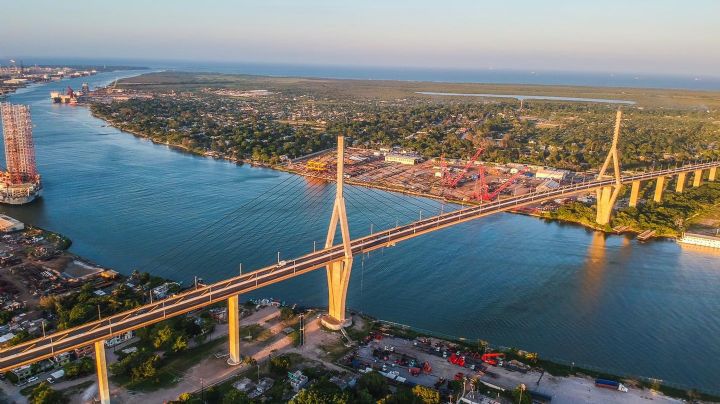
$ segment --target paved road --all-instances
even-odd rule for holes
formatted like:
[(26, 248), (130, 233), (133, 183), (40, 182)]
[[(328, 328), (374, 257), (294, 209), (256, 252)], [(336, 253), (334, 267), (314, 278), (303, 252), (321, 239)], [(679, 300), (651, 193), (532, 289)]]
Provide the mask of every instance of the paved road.
[[(280, 265), (266, 267), (256, 271), (178, 294), (167, 299), (114, 315), (110, 317), (46, 336), (0, 351), (0, 371), (5, 371), (87, 345), (176, 316), (225, 300), (232, 296), (249, 292), (308, 272), (325, 266), (344, 257), (343, 245), (332, 247), (308, 254)], [(393, 246), (397, 243), (430, 232), (489, 215), (549, 200), (587, 192), (601, 187), (613, 185), (615, 180), (611, 178), (573, 184), (548, 191), (528, 194), (482, 204), (439, 215), (353, 240), (350, 246), (353, 255), (384, 247)], [(720, 162), (710, 162), (622, 177), (623, 184), (702, 169), (720, 166)]]

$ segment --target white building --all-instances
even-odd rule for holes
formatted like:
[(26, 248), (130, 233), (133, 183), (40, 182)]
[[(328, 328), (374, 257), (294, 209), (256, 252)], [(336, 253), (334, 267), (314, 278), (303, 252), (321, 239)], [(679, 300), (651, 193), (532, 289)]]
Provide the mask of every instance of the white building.
[(569, 172), (565, 170), (547, 169), (538, 169), (535, 174), (536, 178), (547, 179), (551, 179), (559, 181), (562, 181)]
[(288, 376), (291, 386), (296, 393), (305, 386), (308, 382), (308, 377), (303, 374), (301, 370), (298, 370), (294, 372), (288, 372)]
[(109, 348), (117, 345), (121, 343), (129, 340), (133, 338), (134, 336), (134, 331), (129, 331), (125, 333), (120, 335), (115, 336), (112, 338), (105, 341), (105, 346)]

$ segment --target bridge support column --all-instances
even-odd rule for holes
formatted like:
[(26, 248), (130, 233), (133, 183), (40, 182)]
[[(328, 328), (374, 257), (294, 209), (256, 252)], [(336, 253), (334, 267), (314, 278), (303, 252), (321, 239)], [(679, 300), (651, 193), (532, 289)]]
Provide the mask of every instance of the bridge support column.
[(596, 216), (596, 223), (600, 225), (607, 225), (610, 221), (612, 210), (621, 190), (622, 185), (621, 178), (619, 156), (617, 147), (618, 145), (622, 115), (622, 111), (618, 110), (617, 112), (613, 138), (610, 150), (598, 174), (598, 179), (602, 179), (606, 176), (606, 172), (611, 162), (613, 166), (614, 178), (615, 180), (613, 184), (605, 186), (596, 190), (597, 209)]
[(353, 259), (350, 243), (350, 239), (345, 202), (343, 194), (344, 170), (344, 136), (338, 136), (337, 157), (336, 197), (328, 231), (325, 247), (328, 248), (334, 246), (334, 238), (339, 224), (341, 234), (344, 256), (341, 260), (328, 264), (326, 268), (328, 287), (328, 304), (329, 308), (328, 315), (322, 317), (321, 322), (327, 328), (338, 330), (351, 324), (351, 319), (346, 318), (346, 299)]
[(235, 295), (228, 298), (228, 324), (229, 346), (229, 356), (227, 363), (232, 366), (238, 365), (241, 363), (240, 344), (240, 322), (239, 299), (239, 295)]
[(631, 192), (630, 196), (629, 205), (631, 207), (636, 207), (638, 202), (639, 197), (639, 193), (641, 182), (639, 181), (633, 181), (632, 184)]
[(693, 186), (694, 188), (699, 187), (702, 183), (702, 169), (698, 170), (696, 170), (694, 171), (693, 182)]
[(605, 225), (609, 223), (614, 203), (614, 199), (612, 198), (614, 191), (613, 187), (609, 186), (600, 189), (597, 193), (597, 202), (596, 223), (601, 225)]
[(664, 188), (665, 178), (665, 177), (657, 177), (653, 201), (658, 203), (661, 202)]
[(682, 193), (684, 191), (684, 187), (686, 183), (686, 178), (687, 173), (683, 172), (678, 174), (677, 180), (676, 187), (675, 191), (678, 193)]
[(98, 397), (101, 404), (110, 404), (110, 391), (108, 381), (104, 341), (96, 341), (94, 344), (96, 367), (98, 383)]
[(708, 181), (715, 181), (716, 177), (717, 167), (711, 167), (709, 170), (709, 174)]

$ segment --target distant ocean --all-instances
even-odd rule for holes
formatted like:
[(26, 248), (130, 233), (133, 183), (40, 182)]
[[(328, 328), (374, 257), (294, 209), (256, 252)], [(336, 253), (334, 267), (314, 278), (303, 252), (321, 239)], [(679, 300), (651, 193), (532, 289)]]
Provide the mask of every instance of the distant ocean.
[(720, 90), (720, 77), (615, 73), (559, 71), (539, 71), (499, 69), (495, 70), (446, 69), (383, 67), (324, 66), (316, 65), (272, 64), (172, 61), (129, 59), (82, 59), (24, 58), (25, 65), (38, 64), (78, 64), (143, 66), (147, 67), (183, 71), (208, 72), (278, 76), (289, 76), (323, 78), (385, 80), (482, 83), (503, 84), (568, 85), (577, 86), (656, 88), (702, 90)]

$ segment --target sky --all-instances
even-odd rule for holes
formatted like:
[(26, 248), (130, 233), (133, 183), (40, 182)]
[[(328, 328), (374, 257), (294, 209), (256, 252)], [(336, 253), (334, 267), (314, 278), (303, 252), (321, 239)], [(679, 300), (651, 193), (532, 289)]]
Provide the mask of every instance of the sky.
[(184, 60), (215, 62), (276, 63), (319, 65), (477, 69), (499, 69), (641, 73), (720, 76), (720, 0), (442, 0), (333, 0), (201, 0), (66, 0), (0, 0), (0, 58), (58, 57), (62, 58)]

